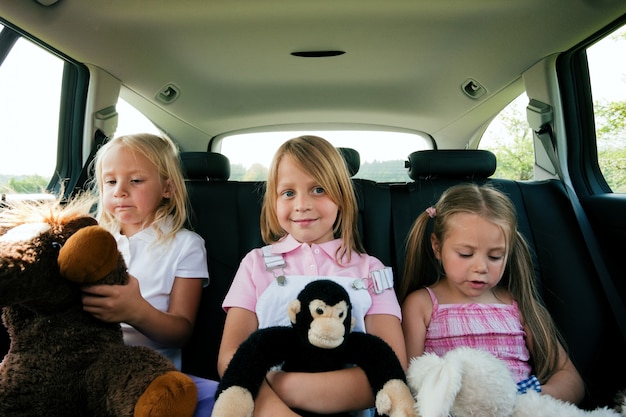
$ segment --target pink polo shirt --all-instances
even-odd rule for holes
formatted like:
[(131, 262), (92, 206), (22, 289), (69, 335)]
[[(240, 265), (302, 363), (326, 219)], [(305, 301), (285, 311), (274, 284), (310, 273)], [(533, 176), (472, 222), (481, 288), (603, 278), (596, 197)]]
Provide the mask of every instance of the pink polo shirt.
[[(370, 271), (384, 269), (382, 262), (373, 256), (352, 252), (350, 263), (344, 260), (343, 265), (339, 265), (335, 260), (335, 254), (341, 243), (340, 238), (325, 243), (309, 245), (300, 243), (288, 234), (283, 240), (270, 246), (273, 254), (282, 254), (286, 264), (282, 271), (267, 271), (261, 248), (252, 249), (243, 259), (222, 305), (226, 311), (231, 307), (239, 307), (256, 312), (257, 301), (261, 295), (275, 279), (278, 273), (288, 276), (327, 276), (365, 278), (369, 276)], [(366, 314), (388, 314), (401, 318), (401, 310), (394, 290), (391, 288), (379, 294), (372, 294), (372, 304)]]

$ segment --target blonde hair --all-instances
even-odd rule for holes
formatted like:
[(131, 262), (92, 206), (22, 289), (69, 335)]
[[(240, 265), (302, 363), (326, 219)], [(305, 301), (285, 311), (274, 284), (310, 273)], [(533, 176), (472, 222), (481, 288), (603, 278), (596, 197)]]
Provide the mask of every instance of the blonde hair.
[(96, 217), (100, 225), (111, 231), (119, 231), (121, 226), (118, 220), (104, 208), (102, 193), (103, 187), (102, 162), (103, 157), (114, 147), (122, 147), (145, 156), (156, 168), (162, 181), (170, 180), (171, 192), (170, 198), (163, 198), (155, 213), (153, 225), (171, 215), (173, 229), (164, 235), (159, 227), (154, 227), (158, 236), (157, 240), (168, 240), (173, 238), (177, 231), (183, 228), (187, 222), (188, 204), (188, 197), (181, 166), (178, 149), (172, 140), (165, 136), (159, 136), (147, 133), (140, 133), (131, 135), (119, 136), (111, 140), (101, 147), (96, 154), (94, 161), (95, 169), (94, 190), (99, 196), (97, 213)]
[(338, 207), (338, 215), (333, 227), (333, 234), (335, 238), (342, 238), (342, 243), (336, 254), (338, 264), (345, 255), (350, 260), (352, 250), (361, 253), (365, 253), (358, 231), (358, 208), (356, 198), (350, 177), (344, 159), (336, 148), (326, 140), (320, 137), (306, 135), (291, 139), (282, 144), (275, 154), (270, 166), (261, 212), (261, 232), (264, 242), (268, 244), (275, 243), (288, 233), (280, 227), (276, 211), (278, 172), (279, 164), (285, 156), (291, 157), (298, 166), (314, 178), (325, 191), (328, 196)]
[[(402, 303), (410, 293), (445, 278), (445, 272), (433, 253), (428, 231), (429, 223), (432, 219), (432, 234), (442, 243), (448, 235), (450, 217), (459, 213), (474, 214), (499, 226), (505, 236), (506, 252), (506, 267), (502, 278), (497, 285), (507, 289), (518, 304), (523, 322), (532, 334), (532, 366), (538, 379), (543, 383), (558, 369), (559, 359), (559, 342), (564, 344), (553, 320), (542, 302), (537, 289), (531, 253), (528, 244), (517, 228), (517, 221), (515, 208), (510, 199), (503, 193), (489, 185), (480, 186), (468, 183), (450, 187), (443, 193), (431, 212), (423, 212), (416, 219), (407, 237), (406, 258), (402, 281), (398, 293), (399, 298)], [(435, 276), (431, 273), (434, 266), (436, 272)]]

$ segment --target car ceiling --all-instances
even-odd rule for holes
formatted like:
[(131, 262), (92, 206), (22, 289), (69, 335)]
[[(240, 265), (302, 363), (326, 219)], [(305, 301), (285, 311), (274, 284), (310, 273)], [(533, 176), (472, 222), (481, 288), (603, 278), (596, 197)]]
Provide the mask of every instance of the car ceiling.
[[(135, 106), (147, 112), (160, 127), (184, 144), (178, 126), (187, 125), (197, 131), (201, 145), (188, 144), (187, 148), (206, 146), (207, 139), (226, 132), (272, 125), (330, 123), (368, 124), (420, 131), (432, 136), (442, 148), (464, 147), (476, 132), (522, 90), (521, 74), (544, 57), (566, 50), (626, 13), (625, 0), (482, 0), (468, 1), (446, 0), (332, 0), (305, 1), (293, 0), (187, 0), (179, 1), (113, 0), (105, 1), (61, 0), (47, 8), (32, 0), (0, 1), (0, 15), (28, 33), (78, 61), (99, 67), (121, 81)], [(170, 83), (180, 89), (179, 97), (168, 105), (155, 100), (159, 90)], [(463, 93), (461, 85), (471, 78), (486, 88), (486, 94), (474, 100)], [(290, 55), (295, 51), (314, 51), (341, 50), (343, 55), (325, 58), (301, 58)]]

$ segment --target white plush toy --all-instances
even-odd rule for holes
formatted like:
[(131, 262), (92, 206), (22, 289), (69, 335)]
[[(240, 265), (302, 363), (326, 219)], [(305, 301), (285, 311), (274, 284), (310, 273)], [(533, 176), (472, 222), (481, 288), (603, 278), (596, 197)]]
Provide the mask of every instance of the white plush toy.
[(485, 351), (469, 348), (459, 348), (449, 352), (443, 357), (428, 353), (412, 359), (407, 370), (407, 380), (416, 400), (416, 411), (420, 417), (446, 417), (450, 415), (458, 417), (626, 417), (626, 395), (622, 400), (621, 408), (623, 415), (607, 407), (590, 410), (583, 410), (572, 404), (530, 390), (525, 394), (517, 394), (517, 386), (504, 362)]

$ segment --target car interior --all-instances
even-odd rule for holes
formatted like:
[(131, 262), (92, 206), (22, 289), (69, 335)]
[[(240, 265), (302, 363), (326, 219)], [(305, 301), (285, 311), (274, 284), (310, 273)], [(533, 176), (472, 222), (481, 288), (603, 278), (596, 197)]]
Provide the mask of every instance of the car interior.
[[(188, 226), (205, 238), (210, 280), (203, 293), (193, 337), (183, 349), (183, 372), (216, 380), (218, 351), (225, 318), (222, 302), (242, 258), (252, 249), (263, 246), (259, 223), (265, 180), (240, 173), (239, 156), (254, 156), (254, 150), (235, 141), (238, 134), (292, 135), (296, 132), (324, 132), (369, 131), (374, 135), (350, 143), (334, 142), (346, 162), (358, 200), (360, 236), (367, 252), (393, 268), (396, 289), (403, 274), (407, 234), (414, 220), (449, 187), (462, 182), (489, 183), (511, 197), (517, 211), (519, 229), (530, 245), (541, 298), (554, 318), (587, 389), (582, 408), (612, 406), (616, 394), (626, 386), (626, 275), (620, 260), (626, 250), (626, 54), (609, 53), (604, 65), (620, 72), (622, 79), (608, 88), (622, 94), (608, 103), (596, 101), (590, 47), (605, 39), (626, 41), (626, 3), (622, 0), (480, 0), (475, 2), (400, 0), (386, 2), (345, 0), (309, 2), (270, 0), (151, 2), (132, 0), (94, 3), (76, 0), (0, 1), (0, 85), (9, 88), (2, 68), (11, 63), (13, 46), (25, 41), (38, 46), (61, 62), (55, 108), (38, 106), (41, 86), (24, 106), (31, 121), (19, 125), (24, 131), (2, 131), (14, 118), (9, 111), (20, 107), (17, 96), (5, 94), (0, 101), (0, 155), (24, 162), (43, 152), (53, 165), (44, 191), (67, 199), (90, 185), (92, 156), (105, 141), (118, 134), (126, 116), (121, 107), (123, 101), (178, 145), (192, 209)], [(513, 145), (496, 150), (486, 148), (482, 139), (503, 110), (522, 97), (522, 136), (528, 145), (530, 176), (504, 177), (498, 170), (522, 155)], [(399, 148), (389, 162), (403, 176), (391, 179), (370, 175), (369, 166), (379, 166), (366, 153), (394, 152), (394, 142), (386, 139), (386, 132), (410, 134), (409, 151)], [(5, 144), (30, 141), (26, 125), (36, 125), (50, 113), (54, 116), (54, 129), (48, 129), (51, 152), (29, 145), (26, 151), (6, 151)], [(257, 145), (272, 154), (278, 145), (259, 137)], [(41, 78), (53, 71), (53, 66), (30, 65)], [(10, 338), (0, 331), (0, 352), (7, 352)], [(605, 121), (613, 128), (606, 133), (597, 123)], [(1, 190), (3, 202), (16, 196)]]

